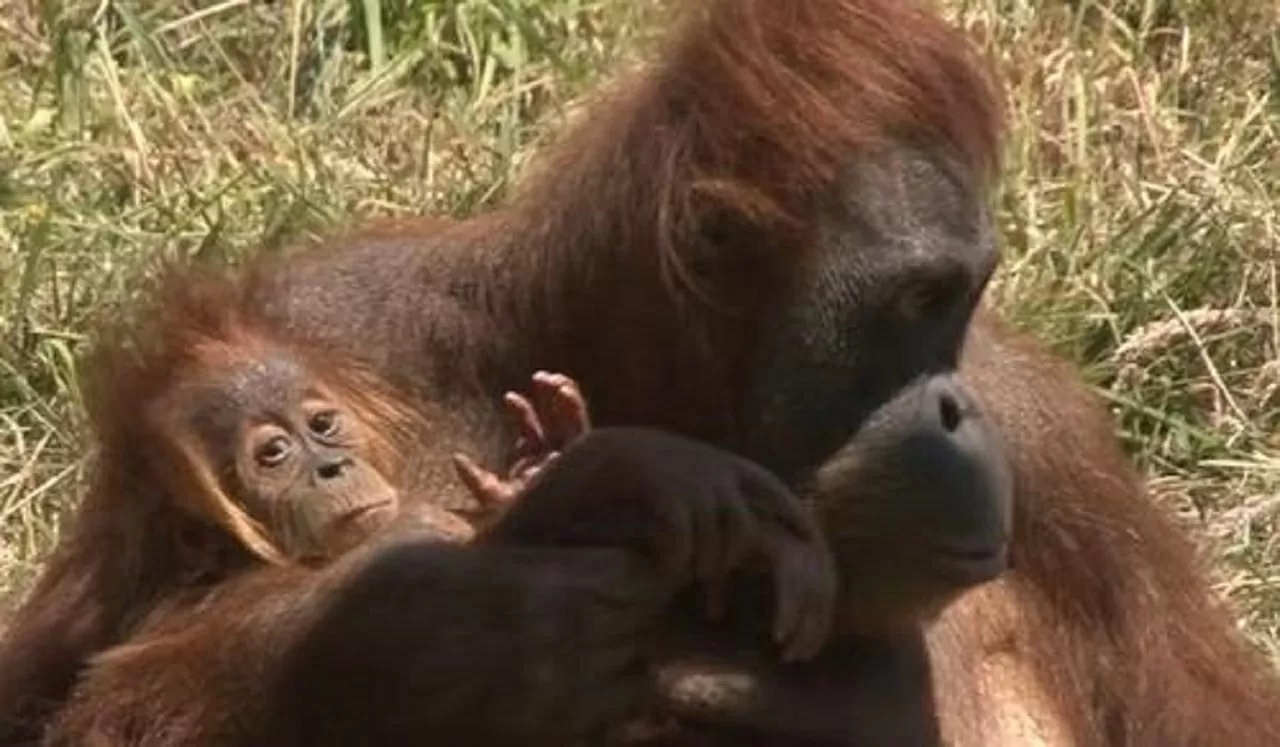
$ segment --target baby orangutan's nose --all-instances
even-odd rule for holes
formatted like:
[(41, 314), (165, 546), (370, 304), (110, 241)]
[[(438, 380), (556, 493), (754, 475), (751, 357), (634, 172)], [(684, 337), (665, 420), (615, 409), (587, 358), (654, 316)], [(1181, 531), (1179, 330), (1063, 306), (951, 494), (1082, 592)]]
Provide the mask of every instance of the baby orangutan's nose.
[(348, 457), (343, 457), (325, 460), (316, 468), (316, 474), (319, 479), (324, 480), (331, 480), (342, 476), (352, 464), (353, 460)]

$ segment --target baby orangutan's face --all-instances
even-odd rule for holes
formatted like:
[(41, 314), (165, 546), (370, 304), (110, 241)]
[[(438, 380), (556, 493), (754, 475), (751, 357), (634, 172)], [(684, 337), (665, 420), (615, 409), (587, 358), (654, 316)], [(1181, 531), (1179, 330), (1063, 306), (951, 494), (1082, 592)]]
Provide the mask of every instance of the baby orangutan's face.
[[(287, 558), (313, 564), (336, 558), (395, 522), (446, 542), (468, 542), (476, 535), (472, 522), (423, 500), (406, 504), (398, 488), (378, 465), (372, 427), (296, 360), (282, 353), (232, 366), (190, 388), (179, 407), (184, 432), (193, 433), (221, 490), (267, 533), (269, 541)], [(505, 401), (518, 430), (514, 462), (502, 477), (481, 468), (461, 453), (454, 458), (460, 477), (480, 501), (481, 511), (471, 519), (482, 526), (492, 522), (546, 463), (589, 428), (586, 405), (575, 383), (567, 377), (540, 372), (534, 376), (531, 400), (510, 392)]]
[(286, 556), (299, 561), (315, 561), (337, 557), (387, 525), (399, 512), (400, 496), (395, 486), (374, 464), (371, 433), (363, 422), (300, 364), (284, 355), (249, 362), (231, 368), (198, 388), (186, 415), (187, 432), (194, 432), (223, 491), (268, 533), (270, 541)]

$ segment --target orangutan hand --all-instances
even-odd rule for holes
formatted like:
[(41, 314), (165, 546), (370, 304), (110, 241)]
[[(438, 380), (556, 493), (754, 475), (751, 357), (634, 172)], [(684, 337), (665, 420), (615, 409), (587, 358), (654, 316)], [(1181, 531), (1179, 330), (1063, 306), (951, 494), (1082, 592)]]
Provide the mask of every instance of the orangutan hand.
[(504, 402), (518, 429), (513, 461), (503, 477), (480, 466), (466, 454), (455, 454), (453, 460), (458, 476), (479, 502), (478, 516), (472, 518), (488, 524), (507, 508), (542, 469), (556, 459), (564, 449), (590, 429), (588, 406), (576, 382), (565, 375), (541, 371), (534, 373), (531, 399), (513, 391), (505, 394)]

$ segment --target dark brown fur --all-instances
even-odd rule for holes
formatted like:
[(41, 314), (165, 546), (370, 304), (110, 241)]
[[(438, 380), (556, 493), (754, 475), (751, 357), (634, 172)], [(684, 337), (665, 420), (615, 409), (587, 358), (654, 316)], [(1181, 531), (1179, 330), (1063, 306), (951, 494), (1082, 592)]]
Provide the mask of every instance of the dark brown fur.
[[(691, 12), (661, 65), (629, 81), (571, 135), (509, 209), (439, 230), (412, 222), (363, 237), (356, 234), (284, 265), (264, 263), (247, 282), (249, 298), (274, 322), (359, 358), (387, 379), (413, 391), (481, 397), (510, 388), (536, 366), (566, 371), (582, 382), (597, 421), (659, 424), (723, 444), (737, 444), (744, 426), (740, 407), (758, 363), (757, 333), (788, 301), (851, 168), (870, 168), (908, 145), (945, 155), (978, 204), (996, 163), (1000, 119), (991, 86), (961, 40), (928, 14), (893, 0), (710, 0)], [(956, 745), (1022, 744), (989, 730), (991, 711), (1007, 704), (980, 688), (974, 667), (1004, 652), (1025, 668), (1067, 743), (1082, 745), (1179, 745), (1270, 744), (1280, 741), (1280, 704), (1274, 679), (1242, 639), (1210, 590), (1189, 542), (1146, 498), (1105, 413), (1069, 369), (984, 314), (972, 322), (961, 374), (1005, 436), (1018, 485), (1013, 568), (1006, 580), (948, 610), (929, 631), (934, 684), (944, 729)], [(39, 616), (68, 620), (95, 594), (90, 577), (76, 577)], [(605, 563), (584, 578), (629, 573)], [(111, 638), (96, 631), (83, 647), (102, 648)], [(257, 644), (247, 635), (236, 642), (250, 658)], [(196, 672), (206, 651), (185, 653)]]
[[(425, 231), (408, 221), (397, 230), (340, 241), (338, 257), (422, 251), (438, 252), (470, 271), (469, 246), (481, 256), (472, 304), (491, 308), (539, 346), (528, 363), (567, 371), (583, 382), (598, 422), (652, 422), (724, 442), (734, 441), (736, 402), (754, 329), (786, 290), (786, 278), (811, 238), (814, 218), (850, 154), (893, 146), (902, 139), (943, 144), (969, 169), (974, 191), (981, 191), (996, 162), (1001, 120), (992, 87), (962, 41), (929, 14), (891, 0), (712, 0), (696, 8), (656, 69), (625, 81), (615, 97), (594, 110), (507, 210), (440, 231)], [(975, 320), (963, 373), (1009, 441), (1019, 488), (1012, 575), (1005, 583), (1021, 613), (1016, 638), (1068, 731), (1078, 744), (1264, 744), (1280, 740), (1275, 679), (1238, 633), (1208, 584), (1189, 539), (1150, 503), (1113, 434), (1111, 419), (1068, 367), (983, 313)], [(716, 261), (716, 240), (763, 265), (751, 274), (732, 274)], [(608, 330), (627, 329), (631, 344), (618, 348)], [(941, 683), (941, 689), (966, 690), (961, 681)], [(322, 250), (316, 264), (335, 263)]]

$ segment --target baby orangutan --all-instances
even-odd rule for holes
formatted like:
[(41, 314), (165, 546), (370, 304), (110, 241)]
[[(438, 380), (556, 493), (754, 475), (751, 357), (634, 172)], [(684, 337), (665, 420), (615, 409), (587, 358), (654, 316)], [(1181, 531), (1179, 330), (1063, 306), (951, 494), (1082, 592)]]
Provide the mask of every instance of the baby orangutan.
[[(263, 355), (238, 358), (175, 387), (148, 413), (174, 450), (180, 451), (192, 489), (173, 493), (201, 518), (220, 524), (249, 551), (263, 559), (318, 565), (332, 560), (394, 524), (430, 533), (443, 541), (467, 542), (476, 530), (464, 517), (425, 500), (407, 500), (401, 480), (403, 449), (412, 447), (397, 407), (374, 388), (332, 384), (297, 355), (268, 347)], [(462, 453), (454, 456), (455, 469), (480, 506), (467, 517), (483, 526), (492, 522), (537, 472), (586, 427), (586, 406), (575, 384), (565, 376), (541, 372), (534, 375), (532, 400), (512, 391), (503, 399), (519, 430), (512, 465), (501, 478)]]

